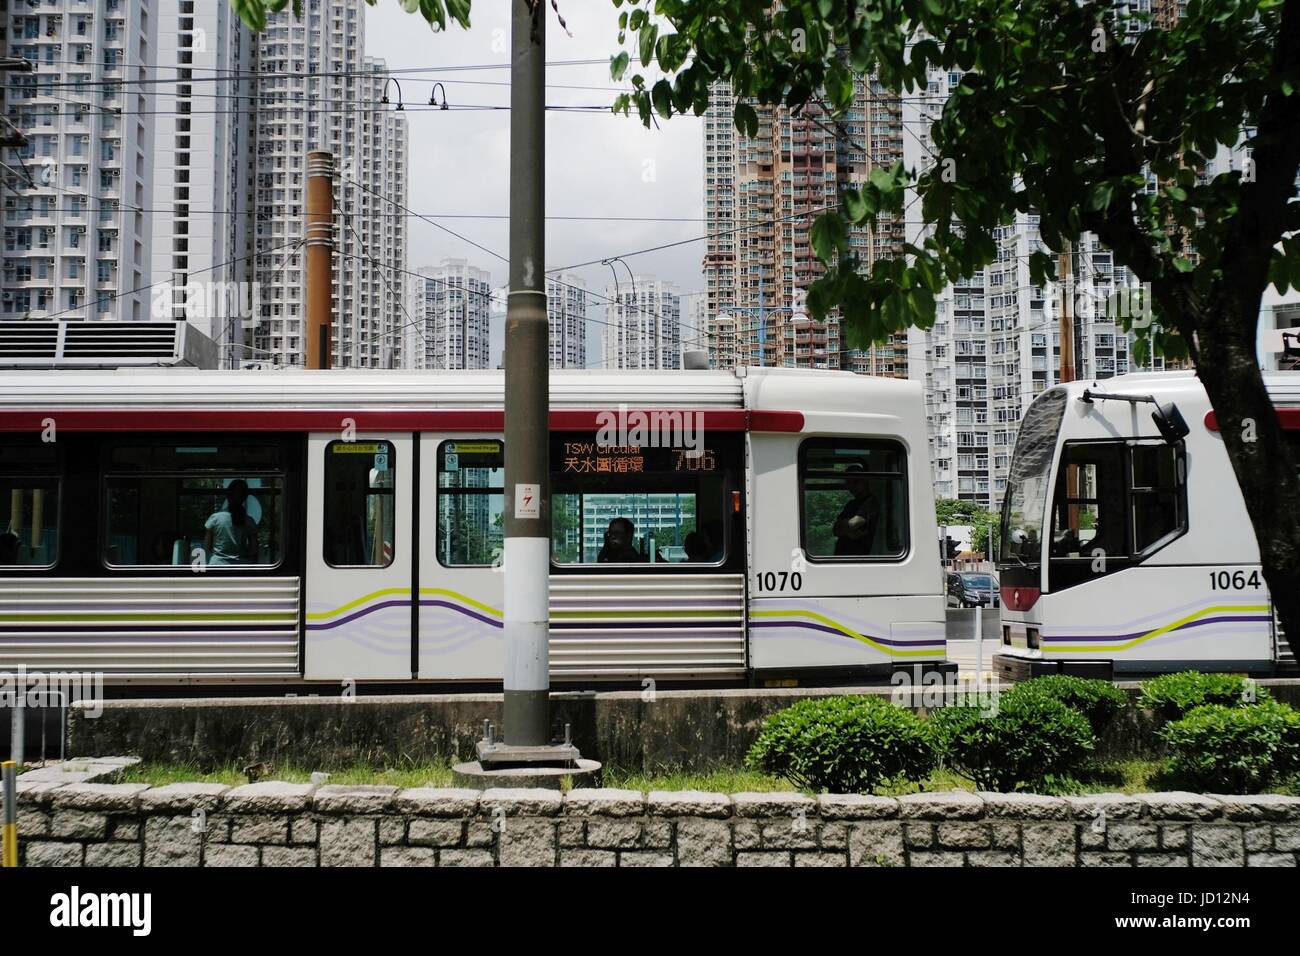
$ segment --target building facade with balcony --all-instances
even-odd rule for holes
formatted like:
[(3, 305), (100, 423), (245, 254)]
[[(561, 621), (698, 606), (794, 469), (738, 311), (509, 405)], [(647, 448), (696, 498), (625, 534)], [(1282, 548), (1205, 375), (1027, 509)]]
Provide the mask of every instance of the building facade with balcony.
[(5, 150), (6, 182), (3, 213), (3, 291), (0, 295), (0, 319), (55, 318), (144, 321), (150, 319), (150, 210), (153, 203), (153, 89), (140, 81), (156, 54), (157, 0), (47, 0), (41, 3), (12, 3), (4, 7), (0, 55), (31, 60), (34, 71), (0, 73), (3, 109), (10, 122), (27, 137), (26, 145)]
[(306, 222), (306, 153), (325, 149), (334, 155), (334, 243), (332, 364), (336, 367), (395, 367), (400, 364), (407, 292), (405, 225), (407, 132), (403, 115), (382, 101), (386, 90), (397, 99), (383, 61), (364, 55), (365, 0), (340, 0), (331, 4), (306, 4), (302, 19), (286, 11), (272, 16), (255, 44), (255, 64), (259, 74), (258, 106), (254, 126), (255, 279), (260, 293), (260, 310), (251, 349), (278, 364), (302, 364), (305, 354), (305, 255), (300, 245)]
[(681, 367), (680, 296), (676, 286), (649, 275), (638, 275), (627, 282), (609, 286), (607, 292), (606, 325), (603, 338), (603, 367), (607, 369), (672, 369)]
[(485, 369), (490, 367), (489, 331), (492, 295), (490, 274), (461, 259), (445, 259), (438, 267), (422, 267), (409, 279), (407, 309), (410, 318), (403, 331), (404, 343), (402, 354), (403, 367), (422, 370)]
[(562, 273), (547, 277), (547, 298), (550, 364), (550, 368), (585, 368), (588, 364), (586, 335), (587, 313), (587, 301), (586, 282), (580, 277), (571, 273)]

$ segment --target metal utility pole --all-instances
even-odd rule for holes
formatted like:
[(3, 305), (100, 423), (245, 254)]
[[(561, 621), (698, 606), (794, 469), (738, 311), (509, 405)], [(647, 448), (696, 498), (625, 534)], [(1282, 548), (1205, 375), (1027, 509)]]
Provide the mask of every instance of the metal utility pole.
[(505, 648), (503, 728), (506, 744), (513, 746), (544, 746), (550, 743), (548, 630), (550, 529), (549, 498), (549, 338), (544, 266), (544, 169), (545, 3), (513, 0), (511, 65), (509, 287), (505, 329), (505, 417), (504, 612)]
[[(1074, 326), (1072, 308), (1073, 285), (1072, 268), (1072, 242), (1066, 241), (1058, 258), (1063, 292), (1061, 300), (1058, 384), (1075, 381), (1074, 344)], [(1068, 498), (1077, 498), (1079, 493), (1077, 468), (1067, 468), (1066, 481), (1066, 493)], [(1079, 529), (1079, 507), (1071, 504), (1067, 509), (1068, 515), (1067, 520), (1069, 528), (1077, 533)]]
[(307, 182), (306, 221), (304, 241), (306, 248), (306, 310), (305, 345), (306, 367), (310, 369), (329, 369), (331, 364), (332, 272), (333, 256), (333, 155), (324, 151), (312, 151), (307, 154)]
[(559, 787), (566, 776), (575, 781), (589, 781), (601, 766), (597, 761), (582, 759), (571, 738), (571, 725), (565, 724), (563, 744), (551, 744), (549, 688), (549, 571), (550, 565), (549, 434), (549, 347), (546, 278), (544, 274), (544, 163), (545, 3), (541, 0), (512, 0), (509, 287), (505, 329), (505, 365), (504, 639), (503, 739), (498, 741), (491, 720), (484, 720), (484, 737), (476, 745), (478, 760), (453, 766), (453, 778), (459, 785), (483, 788), (499, 784)]
[(1075, 380), (1074, 344), (1074, 328), (1072, 308), (1073, 285), (1072, 268), (1072, 242), (1066, 241), (1062, 250), (1058, 257), (1060, 281), (1062, 291), (1061, 300), (1059, 343), (1059, 366), (1058, 383), (1066, 383)]

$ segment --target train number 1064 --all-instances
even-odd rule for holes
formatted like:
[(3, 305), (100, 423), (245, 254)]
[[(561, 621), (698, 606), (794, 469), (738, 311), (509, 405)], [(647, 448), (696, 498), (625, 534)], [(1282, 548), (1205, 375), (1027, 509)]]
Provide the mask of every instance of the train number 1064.
[(1228, 570), (1210, 572), (1212, 590), (1241, 590), (1249, 588), (1260, 588), (1262, 584), (1260, 572), (1256, 571), (1247, 572), (1243, 570), (1229, 571)]

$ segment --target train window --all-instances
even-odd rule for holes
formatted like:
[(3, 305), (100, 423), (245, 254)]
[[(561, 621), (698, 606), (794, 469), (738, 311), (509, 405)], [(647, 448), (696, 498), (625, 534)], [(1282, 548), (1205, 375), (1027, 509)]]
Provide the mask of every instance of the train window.
[(393, 562), (395, 550), (395, 473), (397, 465), (393, 445), (387, 441), (349, 441), (335, 440), (325, 447), (323, 531), (324, 559), (330, 567), (386, 567)]
[(59, 479), (52, 476), (0, 476), (0, 510), (8, 509), (3, 531), (0, 535), (0, 565), (12, 567), (47, 568), (55, 565), (58, 555)]
[(740, 504), (737, 469), (744, 453), (738, 435), (715, 434), (691, 447), (600, 443), (589, 433), (553, 433), (551, 441), (552, 483), (551, 508), (553, 563), (562, 566), (607, 565), (658, 567), (677, 565), (718, 566), (729, 560), (729, 529)]
[(504, 445), (500, 440), (443, 441), (438, 450), (437, 550), (439, 561), (445, 566), (487, 566), (500, 556), (503, 543), (504, 476)]
[(893, 441), (840, 438), (813, 438), (803, 441), (799, 451), (799, 470), (802, 547), (809, 560), (896, 560), (906, 554), (910, 544), (907, 519), (906, 454), (901, 444)]
[(1093, 557), (1100, 553), (1110, 556), (1128, 555), (1124, 510), (1123, 444), (1117, 443), (1069, 443), (1065, 449), (1056, 497), (1055, 522), (1051, 552), (1053, 557)]
[(114, 568), (171, 567), (188, 571), (198, 567), (275, 567), (282, 561), (284, 477), (277, 447), (220, 443), (199, 445), (118, 446), (109, 450), (104, 478), (106, 499), (103, 561)]
[(1137, 444), (1130, 446), (1132, 469), (1131, 486), (1134, 546), (1135, 554), (1145, 552), (1179, 531), (1183, 526), (1180, 489), (1181, 484), (1179, 447), (1163, 444)]
[(1110, 441), (1106, 442), (1070, 442), (1064, 446), (1055, 497), (1051, 554), (1054, 559), (1085, 559), (1090, 562), (1101, 556), (1122, 562), (1145, 554), (1186, 530), (1182, 445)]
[(57, 564), (59, 543), (59, 457), (55, 444), (14, 436), (0, 444), (0, 508), (7, 516), (0, 528), (0, 566), (21, 569), (49, 568)]

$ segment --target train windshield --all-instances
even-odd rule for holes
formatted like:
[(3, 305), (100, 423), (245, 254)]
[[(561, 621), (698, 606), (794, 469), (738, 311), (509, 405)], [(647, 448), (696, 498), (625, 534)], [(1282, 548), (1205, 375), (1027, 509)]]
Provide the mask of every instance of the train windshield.
[(1041, 564), (1042, 539), (1050, 487), (1049, 482), (1067, 397), (1065, 389), (1055, 388), (1044, 393), (1030, 406), (1021, 423), (1003, 504), (999, 562), (1013, 564)]

